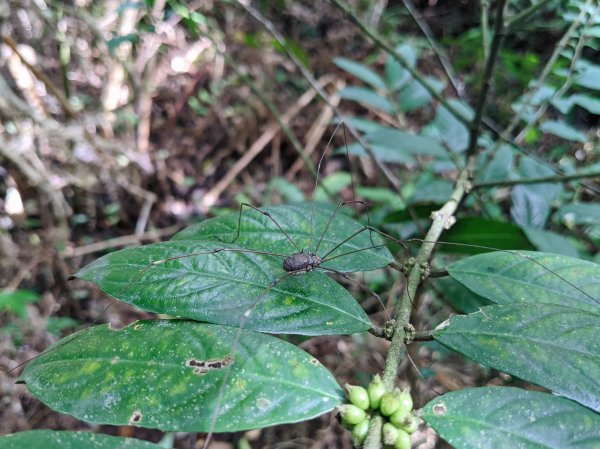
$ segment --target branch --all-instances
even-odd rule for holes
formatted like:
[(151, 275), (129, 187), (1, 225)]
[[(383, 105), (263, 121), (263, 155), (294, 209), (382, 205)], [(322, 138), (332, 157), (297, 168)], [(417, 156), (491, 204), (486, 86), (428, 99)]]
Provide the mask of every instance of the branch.
[(442, 96), (415, 68), (411, 66), (407, 60), (390, 45), (387, 43), (373, 31), (360, 21), (350, 8), (343, 4), (338, 0), (331, 0), (332, 3), (353, 23), (379, 47), (399, 62), (421, 86), (427, 90), (430, 95), (438, 101), (458, 120), (469, 127), (469, 119), (465, 116)]
[(427, 40), (430, 46), (443, 69), (449, 81), (455, 92), (461, 99), (465, 99), (465, 92), (464, 83), (458, 79), (458, 78), (447, 55), (439, 46), (431, 29), (427, 23), (422, 17), (419, 12), (415, 7), (412, 0), (403, 0), (404, 5), (407, 10)]
[(57, 88), (46, 74), (42, 71), (28, 62), (26, 58), (23, 57), (15, 41), (9, 36), (4, 36), (3, 39), (4, 43), (18, 56), (21, 61), (33, 74), (37, 78), (42, 81), (45, 86), (55, 97), (57, 99), (66, 115), (70, 118), (76, 118), (77, 114), (64, 94)]
[[(289, 50), (285, 40), (272, 23), (251, 6), (237, 0), (237, 4), (243, 8), (265, 27), (282, 47), (290, 59), (321, 98), (335, 113), (338, 118), (343, 120), (343, 115), (338, 107), (331, 102), (328, 95), (319, 85), (315, 78), (293, 52)], [(348, 123), (344, 122), (346, 128), (352, 136), (365, 150), (371, 159), (383, 174), (400, 198), (406, 203), (401, 184), (399, 180), (388, 167), (376, 155), (372, 147), (360, 134), (356, 129)], [(408, 210), (413, 220), (418, 223), (418, 217), (413, 207), (409, 204)]]
[(412, 341), (430, 341), (434, 340), (434, 336), (433, 335), (434, 331), (432, 330), (429, 330), (425, 331), (419, 331), (415, 332), (407, 338), (406, 344)]
[(488, 188), (512, 186), (514, 185), (548, 183), (566, 182), (574, 180), (600, 177), (600, 171), (594, 171), (596, 172), (583, 173), (579, 173), (568, 175), (556, 175), (543, 177), (518, 179), (498, 181), (487, 181), (474, 183), (472, 186), (473, 189)]
[(470, 136), (469, 145), (466, 154), (468, 158), (474, 156), (477, 150), (477, 142), (479, 135), (479, 131), (487, 99), (487, 95), (490, 87), (493, 70), (498, 53), (505, 36), (504, 31), (504, 26), (503, 17), (506, 0), (500, 0), (497, 5), (494, 29), (494, 34), (482, 79), (482, 86), (480, 94), (478, 98), (476, 109), (475, 116), (470, 125)]

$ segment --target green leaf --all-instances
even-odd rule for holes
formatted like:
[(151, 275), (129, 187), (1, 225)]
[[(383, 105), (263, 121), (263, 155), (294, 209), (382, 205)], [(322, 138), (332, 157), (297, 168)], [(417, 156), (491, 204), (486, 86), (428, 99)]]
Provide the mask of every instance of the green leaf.
[(596, 411), (600, 410), (600, 314), (546, 303), (538, 303), (534, 307), (530, 304), (495, 305), (484, 307), (477, 312), (464, 316), (455, 316), (434, 331), (434, 337), (436, 341), (480, 363), (549, 389), (556, 393), (576, 401)]
[[(94, 282), (106, 293), (120, 300), (149, 311), (225, 325), (238, 326), (248, 313), (245, 328), (263, 332), (311, 335), (343, 334), (366, 331), (370, 326), (367, 316), (349, 293), (325, 274), (315, 271), (298, 275), (286, 275), (280, 258), (251, 253), (238, 252), (242, 248), (230, 247), (233, 251), (219, 251), (227, 245), (187, 240), (172, 241), (117, 251), (101, 258), (79, 271), (76, 277)], [(192, 253), (197, 256), (177, 258)], [(157, 264), (161, 259), (167, 262)]]
[(575, 84), (591, 89), (600, 90), (600, 65), (595, 65), (590, 63), (586, 61), (580, 61), (578, 65), (579, 73), (575, 76), (574, 80)]
[[(283, 230), (294, 240), (298, 247), (308, 252), (315, 252), (322, 258), (333, 248), (362, 229), (363, 225), (340, 212), (334, 216), (335, 206), (315, 202), (314, 213), (314, 225), (311, 233), (311, 218), (313, 211), (313, 203), (301, 203), (297, 204), (262, 208), (270, 214)], [(352, 253), (323, 264), (327, 268), (344, 272), (367, 271), (385, 267), (394, 259), (386, 248), (370, 249), (374, 245), (380, 245), (384, 241), (377, 235), (366, 231), (357, 235), (342, 245), (328, 257), (332, 257), (351, 252)], [(246, 248), (289, 255), (298, 251), (271, 219), (255, 210), (245, 207), (242, 214), (241, 232), (234, 245)], [(211, 219), (185, 229), (174, 236), (172, 240), (186, 240), (219, 242), (232, 241), (235, 237), (238, 226), (238, 212)], [(351, 210), (351, 206), (346, 206), (341, 211)], [(318, 241), (322, 238), (321, 244), (316, 252)], [(278, 258), (281, 266), (283, 262), (282, 258)]]
[(519, 302), (539, 304), (544, 303), (557, 304), (590, 311), (598, 312), (600, 308), (598, 301), (600, 297), (600, 266), (594, 263), (560, 255), (527, 251), (506, 251), (481, 254), (464, 259), (447, 267), (450, 276), (474, 292), (498, 304), (507, 304)]
[(138, 33), (131, 33), (124, 35), (118, 35), (112, 38), (107, 41), (107, 47), (110, 53), (114, 55), (115, 52), (121, 44), (126, 43), (136, 43), (139, 39)]
[(425, 203), (429, 202), (436, 203), (443, 203), (449, 198), (452, 193), (452, 183), (443, 179), (436, 178), (427, 172), (424, 172), (419, 178), (416, 184), (414, 193), (410, 199), (410, 204), (419, 203)]
[[(523, 227), (529, 227), (542, 228), (546, 222), (550, 213), (550, 204), (558, 195), (563, 188), (558, 183), (542, 183), (531, 185), (518, 185), (512, 189), (511, 198), (513, 202), (511, 209), (511, 215), (516, 223)], [(522, 157), (519, 166), (519, 174), (526, 179), (553, 175), (554, 171), (550, 167), (531, 158), (527, 157)]]
[(585, 134), (579, 131), (565, 122), (563, 121), (548, 120), (540, 125), (539, 129), (546, 133), (552, 134), (556, 136), (566, 140), (584, 143), (588, 140)]
[[(385, 126), (375, 121), (367, 119), (356, 117), (345, 117), (343, 121), (354, 128), (360, 131), (365, 133), (381, 129), (385, 129)], [(343, 154), (344, 152), (343, 150), (338, 154)], [(335, 124), (339, 123), (339, 121), (334, 121)], [(338, 153), (339, 149), (335, 151)]]
[(528, 240), (534, 245), (536, 249), (540, 251), (559, 254), (572, 257), (578, 257), (578, 251), (568, 239), (562, 235), (554, 232), (540, 229), (530, 228), (524, 228), (523, 231), (527, 237)]
[(589, 112), (596, 115), (600, 115), (600, 99), (583, 94), (575, 94), (570, 97), (573, 102), (579, 106), (585, 109)]
[[(453, 244), (451, 245), (443, 245), (439, 248), (447, 252), (475, 254), (492, 251), (494, 250), (488, 248), (503, 249), (533, 249), (533, 247), (519, 227), (513, 224), (476, 217), (461, 217), (450, 229), (444, 232), (442, 240)], [(489, 247), (487, 248), (481, 248), (476, 246)]]
[[(369, 143), (371, 149), (379, 161), (384, 162), (396, 163), (408, 165), (416, 164), (415, 158), (406, 153), (398, 151), (396, 147), (385, 146)], [(370, 156), (360, 143), (356, 142), (347, 146), (348, 154), (370, 159)], [(335, 154), (346, 154), (346, 147), (344, 147), (336, 150)]]
[[(391, 89), (397, 89), (404, 85), (410, 78), (409, 72), (392, 56), (388, 56), (385, 65), (385, 76), (387, 84), (389, 85)], [(417, 52), (417, 48), (413, 45), (409, 43), (398, 45), (395, 50), (404, 57), (404, 58), (412, 68), (416, 65), (418, 55)]]
[(569, 400), (544, 393), (505, 387), (481, 387), (451, 392), (430, 401), (424, 408), (422, 417), (432, 426), (441, 437), (457, 449), (479, 449), (483, 448), (506, 449), (595, 449), (600, 447), (600, 437), (597, 431), (600, 426), (600, 415), (593, 412)]
[[(400, 107), (403, 112), (411, 112), (431, 103), (431, 94), (425, 89), (421, 83), (413, 79), (409, 83), (401, 89), (397, 97)], [(426, 81), (438, 92), (441, 92), (445, 86), (443, 82), (436, 78), (430, 77), (425, 77)]]
[(245, 330), (181, 320), (137, 321), (121, 330), (113, 330), (107, 325), (92, 327), (61, 340), (27, 366), (20, 379), (36, 397), (55, 410), (72, 415), (87, 422), (117, 425), (133, 425), (171, 431), (200, 432), (221, 432), (238, 431), (307, 420), (330, 410), (343, 400), (343, 393), (333, 377), (316, 359), (293, 345), (274, 337)]
[(362, 64), (346, 58), (339, 57), (332, 59), (334, 63), (343, 70), (347, 72), (366, 83), (377, 89), (386, 90), (386, 85), (382, 78), (370, 68)]
[(512, 203), (510, 212), (511, 216), (515, 223), (522, 227), (542, 228), (545, 224), (550, 213), (550, 204), (542, 195), (531, 189), (526, 185), (517, 185), (512, 189), (511, 196)]
[(573, 203), (561, 207), (557, 212), (557, 214), (564, 223), (571, 225), (575, 224), (578, 225), (596, 225), (600, 224), (600, 205), (595, 203)]
[(390, 114), (394, 112), (394, 108), (390, 101), (373, 90), (369, 88), (351, 86), (343, 89), (339, 94), (342, 99), (350, 100), (359, 102), (364, 106), (370, 106)]
[(0, 291), (0, 311), (4, 310), (13, 313), (23, 320), (27, 319), (27, 304), (30, 303), (39, 301), (40, 297), (37, 293), (28, 290), (24, 290), (9, 291)]
[(510, 178), (512, 173), (514, 172), (514, 150), (512, 146), (504, 144), (500, 147), (489, 163), (486, 170), (482, 174), (482, 181), (491, 181), (498, 180), (503, 181)]
[(440, 292), (443, 294), (445, 301), (453, 307), (457, 312), (465, 314), (476, 311), (484, 306), (491, 305), (490, 301), (474, 293), (456, 281), (449, 277), (443, 277), (432, 281), (437, 288), (436, 291)]
[(398, 152), (404, 152), (411, 155), (429, 155), (444, 159), (448, 158), (447, 151), (437, 142), (431, 138), (390, 128), (389, 129), (376, 131), (367, 134), (366, 139), (371, 143), (375, 145), (392, 149)]
[[(440, 105), (437, 109), (435, 118), (432, 124), (436, 130), (442, 142), (454, 152), (462, 152), (466, 150), (469, 142), (469, 132), (466, 126), (455, 118), (445, 107)], [(452, 99), (448, 102), (466, 117), (471, 119), (473, 115), (473, 111), (469, 107), (457, 100)]]
[(3, 449), (113, 449), (159, 449), (162, 447), (152, 443), (131, 438), (125, 438), (89, 432), (55, 431), (48, 430), (33, 430), (12, 434), (0, 437), (0, 448)]
[(374, 203), (378, 203), (386, 206), (393, 210), (400, 210), (406, 207), (403, 200), (398, 193), (388, 188), (382, 187), (358, 187), (356, 192), (359, 197)]

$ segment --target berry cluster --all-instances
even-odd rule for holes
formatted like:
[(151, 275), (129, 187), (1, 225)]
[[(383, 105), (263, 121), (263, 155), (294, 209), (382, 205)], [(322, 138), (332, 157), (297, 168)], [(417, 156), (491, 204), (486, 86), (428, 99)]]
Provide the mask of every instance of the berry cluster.
[(355, 447), (361, 447), (368, 433), (371, 416), (379, 413), (385, 420), (382, 429), (382, 440), (386, 446), (396, 449), (411, 449), (411, 434), (416, 431), (421, 420), (412, 413), (413, 401), (408, 391), (396, 389), (391, 392), (387, 391), (380, 377), (376, 375), (367, 389), (359, 386), (346, 385), (347, 394), (350, 404), (344, 404), (338, 407), (341, 414), (342, 424), (351, 430)]

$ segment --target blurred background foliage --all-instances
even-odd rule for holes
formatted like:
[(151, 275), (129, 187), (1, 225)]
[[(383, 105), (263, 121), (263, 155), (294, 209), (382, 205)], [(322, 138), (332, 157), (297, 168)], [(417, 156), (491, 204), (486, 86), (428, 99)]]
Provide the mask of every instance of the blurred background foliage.
[[(79, 267), (110, 250), (166, 238), (195, 220), (236, 208), (242, 200), (259, 205), (312, 199), (337, 201), (355, 196), (369, 200), (372, 223), (404, 238), (423, 235), (430, 213), (446, 201), (468, 142), (468, 129), (456, 114), (470, 119), (489, 47), (493, 1), (349, 1), (355, 16), (389, 43), (414, 71), (407, 70), (350, 21), (331, 3), (288, 0), (248, 2), (198, 0), (95, 1), (9, 0), (0, 4), (0, 187), (0, 365), (5, 371), (38, 353), (65, 331), (102, 319), (121, 325), (148, 314), (113, 305), (86, 285), (65, 282)], [(595, 259), (600, 241), (599, 179), (502, 186), (506, 180), (600, 172), (599, 130), (600, 104), (600, 18), (597, 1), (509, 1), (510, 26), (493, 75), (475, 182), (481, 184), (465, 205), (456, 225), (443, 240), (508, 248), (536, 249)], [(425, 380), (416, 392), (419, 404), (442, 391), (469, 385), (512, 382), (501, 375), (464, 360), (433, 343), (425, 343), (414, 354)], [(385, 344), (357, 336), (305, 344), (333, 367), (337, 377), (365, 383), (382, 365)], [(1, 377), (0, 434), (33, 428), (90, 428), (71, 418), (52, 413), (14, 384), (14, 377)], [(330, 447), (351, 447), (348, 435), (330, 430), (338, 425), (325, 416), (318, 422), (265, 430), (259, 436), (261, 445), (292, 439), (307, 447), (318, 441)], [(422, 325), (430, 328), (451, 310), (467, 312), (483, 302), (447, 280), (424, 293)], [(369, 143), (378, 163), (340, 126), (340, 119), (319, 97), (299, 67), (311, 73), (350, 125)], [(313, 193), (315, 166), (331, 138), (333, 150), (326, 156), (318, 190)], [(364, 275), (371, 288), (383, 290), (384, 279), (377, 272)], [(437, 258), (440, 268), (453, 256), (448, 250)], [(381, 175), (381, 162), (389, 169), (396, 183)], [(108, 433), (131, 434), (133, 429), (104, 429)], [(157, 441), (162, 435), (138, 429), (146, 437)], [(417, 375), (406, 366), (407, 381), (414, 384)], [(433, 447), (429, 436), (423, 435), (421, 447)], [(534, 7), (533, 13), (520, 21), (520, 13)], [(270, 32), (271, 25), (282, 34), (279, 39)], [(256, 438), (253, 433), (232, 438)], [(384, 289), (399, 289), (400, 282)]]

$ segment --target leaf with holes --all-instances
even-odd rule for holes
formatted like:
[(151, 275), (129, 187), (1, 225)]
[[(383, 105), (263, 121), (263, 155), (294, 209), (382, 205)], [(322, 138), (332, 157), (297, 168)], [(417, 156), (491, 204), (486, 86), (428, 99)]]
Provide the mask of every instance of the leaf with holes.
[(549, 389), (600, 412), (600, 316), (600, 312), (592, 313), (579, 309), (549, 304), (511, 304), (482, 307), (479, 311), (466, 316), (455, 316), (434, 332), (434, 338), (443, 345), (487, 366), (500, 370)]
[(483, 448), (506, 449), (564, 449), (568, 448), (593, 449), (600, 447), (600, 415), (593, 412), (569, 400), (544, 393), (505, 387), (482, 387), (450, 392), (431, 401), (424, 407), (422, 416), (436, 431), (442, 438), (458, 449), (476, 449)]
[(201, 432), (215, 431), (220, 432), (238, 431), (306, 420), (331, 410), (343, 400), (343, 392), (331, 374), (314, 358), (300, 349), (273, 336), (227, 327), (180, 320), (137, 321), (121, 330), (111, 330), (107, 325), (97, 326), (74, 334), (60, 341), (26, 367), (20, 379), (36, 397), (55, 410), (72, 415), (87, 422), (117, 425), (133, 425), (170, 431)]
[(450, 276), (474, 292), (496, 303), (505, 304), (518, 302), (535, 303), (553, 303), (596, 312), (600, 311), (600, 265), (574, 258), (548, 253), (525, 251), (505, 251), (488, 253), (470, 257), (455, 263), (447, 268)]

